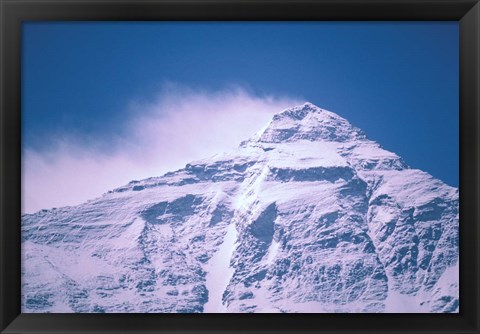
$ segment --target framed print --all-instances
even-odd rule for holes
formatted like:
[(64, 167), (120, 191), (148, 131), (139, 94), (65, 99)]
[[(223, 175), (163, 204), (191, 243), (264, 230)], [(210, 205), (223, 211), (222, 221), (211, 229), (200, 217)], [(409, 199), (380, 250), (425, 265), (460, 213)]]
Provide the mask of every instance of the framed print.
[(227, 2), (109, 1), (2, 1), (1, 207), (1, 271), (0, 326), (2, 333), (113, 332), (419, 332), (478, 333), (478, 291), (479, 25), (480, 6), (477, 1), (231, 1)]

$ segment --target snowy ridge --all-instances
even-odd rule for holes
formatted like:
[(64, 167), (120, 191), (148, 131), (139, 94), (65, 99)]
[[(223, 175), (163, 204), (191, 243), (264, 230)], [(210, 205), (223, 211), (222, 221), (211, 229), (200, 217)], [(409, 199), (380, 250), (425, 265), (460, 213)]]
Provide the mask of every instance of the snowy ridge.
[(37, 212), (22, 216), (22, 312), (458, 312), (458, 189), (448, 186), (424, 172), (409, 168), (399, 156), (382, 148), (338, 115), (307, 103), (278, 113), (264, 129), (232, 151), (187, 164), (185, 168), (162, 176), (132, 182), (81, 205)]

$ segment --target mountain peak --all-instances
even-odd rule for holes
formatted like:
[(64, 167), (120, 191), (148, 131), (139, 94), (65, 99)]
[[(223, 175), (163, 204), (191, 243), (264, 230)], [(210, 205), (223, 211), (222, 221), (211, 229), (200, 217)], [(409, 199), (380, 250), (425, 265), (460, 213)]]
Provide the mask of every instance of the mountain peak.
[(274, 120), (279, 119), (284, 117), (288, 117), (294, 120), (300, 120), (304, 119), (307, 115), (311, 113), (321, 112), (324, 110), (309, 102), (304, 103), (304, 104), (286, 109), (279, 113), (274, 116)]
[(334, 113), (321, 108), (309, 102), (307, 102), (301, 105), (286, 109), (274, 116), (264, 131), (257, 136), (253, 141), (268, 142), (290, 142), (299, 140), (322, 141), (331, 141), (344, 142), (366, 138), (361, 130), (353, 126), (345, 119)]

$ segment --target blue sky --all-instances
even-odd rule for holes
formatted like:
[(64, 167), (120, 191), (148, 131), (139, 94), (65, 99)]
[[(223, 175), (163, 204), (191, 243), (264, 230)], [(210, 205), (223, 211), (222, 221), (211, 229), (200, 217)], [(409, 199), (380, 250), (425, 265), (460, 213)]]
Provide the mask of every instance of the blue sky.
[[(458, 23), (452, 22), (203, 22), (37, 23), (23, 24), (22, 67), (22, 85), (23, 148), (40, 159), (48, 157), (50, 166), (54, 165), (61, 147), (72, 155), (75, 150), (67, 149), (69, 144), (81, 149), (84, 158), (93, 151), (113, 156), (115, 152), (125, 148), (125, 139), (134, 144), (131, 124), (147, 116), (156, 105), (175, 104), (175, 100), (216, 101), (228, 111), (225, 104), (242, 101), (274, 108), (298, 101), (308, 101), (337, 113), (365, 131), (370, 139), (377, 141), (385, 148), (398, 154), (411, 166), (426, 171), (450, 185), (458, 186), (459, 127), (458, 122)], [(205, 114), (205, 120), (211, 120), (207, 114), (215, 106), (209, 105), (197, 112)], [(156, 119), (162, 120), (162, 108), (156, 108)], [(171, 107), (168, 115), (175, 112)]]

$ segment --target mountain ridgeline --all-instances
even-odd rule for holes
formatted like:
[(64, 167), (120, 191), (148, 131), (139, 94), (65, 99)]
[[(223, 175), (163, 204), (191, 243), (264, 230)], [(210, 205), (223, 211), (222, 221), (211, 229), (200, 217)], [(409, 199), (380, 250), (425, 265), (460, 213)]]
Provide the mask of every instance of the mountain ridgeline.
[(236, 150), (187, 164), (184, 169), (140, 181), (134, 181), (78, 206), (46, 210), (22, 216), (22, 312), (143, 312), (154, 313), (177, 312), (352, 312), (459, 312), (458, 243), (458, 189), (449, 186), (422, 171), (410, 168), (400, 157), (368, 139), (364, 133), (336, 114), (307, 103), (275, 115), (265, 129), (240, 144)]

